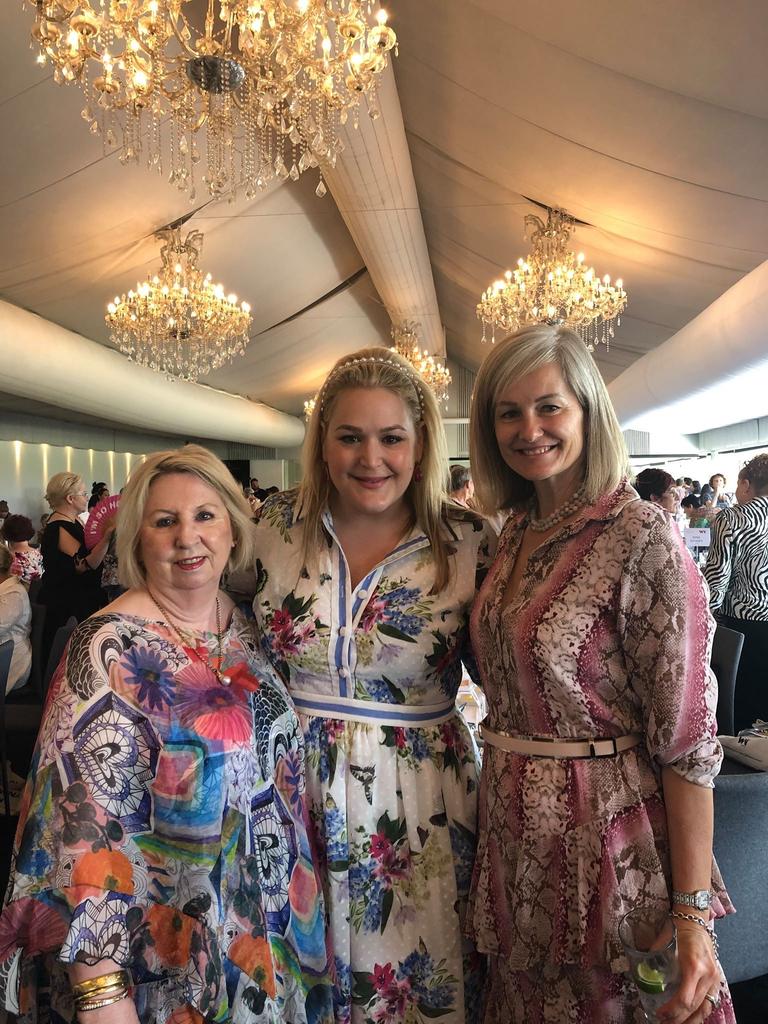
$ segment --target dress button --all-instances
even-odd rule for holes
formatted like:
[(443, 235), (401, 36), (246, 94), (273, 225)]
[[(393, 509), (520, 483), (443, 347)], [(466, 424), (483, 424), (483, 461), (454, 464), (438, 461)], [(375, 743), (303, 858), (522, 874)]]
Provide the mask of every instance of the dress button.
[(338, 632), (339, 636), (343, 636), (342, 637), (346, 635), (346, 627), (344, 626), (340, 626)]
[(358, 590), (358, 594), (359, 598), (364, 599), (368, 596), (368, 592), (365, 588)]

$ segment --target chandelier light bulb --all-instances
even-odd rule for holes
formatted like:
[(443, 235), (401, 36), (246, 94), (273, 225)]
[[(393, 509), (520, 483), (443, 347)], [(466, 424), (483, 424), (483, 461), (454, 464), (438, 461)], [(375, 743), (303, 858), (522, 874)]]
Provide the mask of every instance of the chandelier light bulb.
[(248, 342), (251, 323), (250, 306), (245, 301), (238, 307), (235, 293), (226, 295), (222, 285), (212, 285), (210, 274), (203, 276), (198, 266), (203, 237), (199, 231), (191, 232), (183, 241), (178, 226), (158, 233), (164, 244), (161, 249), (162, 269), (160, 273), (108, 304), (106, 318), (113, 343), (133, 361), (174, 378), (192, 381), (243, 353)]
[[(122, 143), (121, 162), (144, 162), (192, 198), (201, 183), (212, 197), (233, 196), (242, 191), (251, 199), (274, 180), (297, 180), (302, 173), (326, 163), (333, 167), (344, 145), (339, 133), (351, 114), (356, 125), (358, 104), (364, 96), (371, 116), (378, 116), (377, 82), (398, 42), (383, 10), (373, 13), (373, 0), (265, 0), (264, 4), (245, 0), (207, 0), (208, 16), (199, 21), (185, 12), (198, 5), (176, 0), (67, 0), (29, 0), (36, 12), (32, 34), (40, 62), (52, 61), (56, 82), (78, 82), (87, 97), (83, 115), (93, 133), (101, 133), (106, 152)], [(321, 197), (326, 191), (321, 178), (316, 190)]]
[(608, 273), (601, 280), (592, 267), (584, 266), (584, 253), (575, 254), (567, 247), (574, 221), (560, 210), (549, 210), (546, 222), (532, 214), (525, 218), (526, 230), (532, 244), (532, 250), (528, 258), (518, 258), (516, 271), (506, 271), (503, 281), (497, 281), (483, 293), (476, 312), (483, 325), (482, 341), (486, 341), (489, 328), (494, 343), (497, 329), (509, 334), (527, 324), (541, 322), (566, 325), (578, 332), (591, 352), (598, 343), (609, 344), (627, 301), (627, 296), (620, 278), (612, 284)]
[(434, 393), (438, 401), (447, 403), (449, 396), (448, 390), (452, 381), (451, 374), (447, 367), (434, 356), (422, 349), (419, 344), (420, 325), (412, 321), (405, 321), (400, 324), (391, 326), (391, 336), (395, 344), (390, 349), (409, 362), (414, 370), (422, 377), (425, 383)]

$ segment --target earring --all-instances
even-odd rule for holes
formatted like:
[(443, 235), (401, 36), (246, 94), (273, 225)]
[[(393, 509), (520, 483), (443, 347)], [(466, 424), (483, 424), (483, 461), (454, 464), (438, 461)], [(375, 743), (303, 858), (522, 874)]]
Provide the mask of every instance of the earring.
[(421, 467), (419, 462), (417, 462), (414, 467), (413, 478), (414, 482), (419, 483), (422, 479), (422, 474)]

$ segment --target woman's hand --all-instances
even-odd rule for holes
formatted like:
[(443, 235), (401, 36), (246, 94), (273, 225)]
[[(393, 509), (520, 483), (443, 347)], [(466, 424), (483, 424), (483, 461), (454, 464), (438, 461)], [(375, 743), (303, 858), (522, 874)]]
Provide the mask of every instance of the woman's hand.
[(706, 929), (692, 922), (676, 921), (677, 951), (681, 978), (678, 993), (657, 1011), (658, 1020), (671, 1024), (699, 1024), (708, 1019), (715, 1008), (712, 1002), (706, 998), (708, 994), (716, 1000), (720, 1000), (722, 974), (720, 966), (715, 957), (712, 940)]

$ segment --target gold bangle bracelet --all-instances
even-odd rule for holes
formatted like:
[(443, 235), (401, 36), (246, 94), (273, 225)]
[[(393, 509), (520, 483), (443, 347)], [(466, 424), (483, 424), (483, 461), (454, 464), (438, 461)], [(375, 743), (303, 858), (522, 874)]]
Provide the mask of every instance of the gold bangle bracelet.
[(86, 1000), (94, 998), (98, 999), (108, 997), (120, 992), (126, 991), (128, 987), (122, 983), (113, 985), (106, 986), (98, 990), (83, 994), (74, 995), (75, 1001), (84, 999)]
[(119, 984), (129, 987), (132, 979), (129, 973), (125, 968), (86, 979), (73, 985), (72, 991), (75, 998), (91, 994), (112, 986)]
[(78, 985), (73, 986), (73, 994), (76, 996), (86, 995), (112, 988), (119, 987), (125, 987), (130, 985), (130, 980), (126, 977), (120, 977), (114, 976), (114, 980), (104, 979), (99, 979), (99, 983), (83, 989)]
[(96, 998), (90, 999), (82, 998), (75, 1003), (75, 1009), (77, 1013), (83, 1012), (87, 1012), (105, 1007), (113, 1004), (126, 998), (129, 994), (127, 988), (121, 992), (106, 998)]

